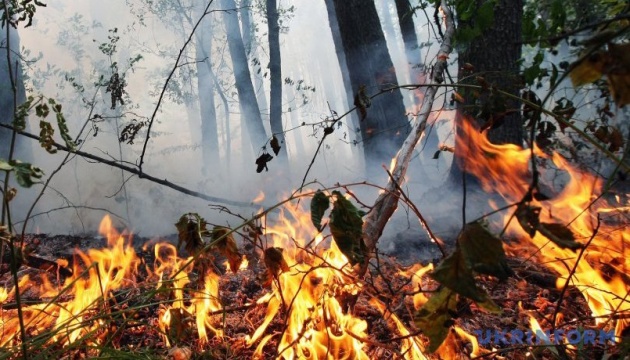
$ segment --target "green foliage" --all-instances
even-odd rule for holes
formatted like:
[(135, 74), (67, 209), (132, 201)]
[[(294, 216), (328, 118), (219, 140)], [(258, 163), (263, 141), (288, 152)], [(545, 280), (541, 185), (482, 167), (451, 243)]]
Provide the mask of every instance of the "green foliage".
[(456, 250), (436, 267), (431, 276), (438, 282), (461, 295), (471, 299), (490, 312), (499, 313), (500, 309), (490, 298), (485, 291), (477, 287), (474, 277), (475, 272), (495, 276), (501, 279), (507, 278), (512, 272), (507, 265), (501, 241), (494, 236), (477, 221), (466, 225), (458, 236)]
[(505, 280), (514, 273), (507, 263), (501, 240), (490, 233), (487, 228), (479, 222), (473, 222), (466, 225), (458, 240), (458, 244), (461, 248), (462, 254), (468, 268), (472, 269), (475, 273), (490, 275), (496, 277), (501, 280)]
[(330, 201), (327, 195), (325, 195), (322, 191), (318, 190), (313, 197), (311, 201), (310, 209), (311, 213), (311, 221), (318, 231), (322, 232), (322, 227), (321, 223), (323, 215), (330, 205)]
[(13, 172), (17, 181), (20, 186), (27, 188), (31, 187), (39, 179), (43, 176), (43, 172), (40, 168), (33, 165), (29, 163), (24, 163), (18, 160), (12, 160), (9, 162), (0, 159), (0, 170), (2, 171)]
[(479, 6), (477, 0), (457, 0), (455, 3), (455, 10), (457, 14), (459, 22), (455, 38), (457, 43), (464, 45), (473, 40), (473, 39), (482, 35), (483, 31), (491, 27), (494, 23), (494, 9), (496, 4), (496, 0), (489, 0), (485, 1)]
[(34, 15), (38, 7), (46, 7), (47, 5), (41, 1), (35, 0), (4, 0), (7, 11), (2, 10), (1, 20), (3, 29), (7, 23), (15, 29), (22, 22), (28, 20), (28, 21), (25, 27), (28, 27), (32, 25)]
[(453, 317), (456, 313), (457, 297), (456, 293), (446, 287), (442, 287), (438, 292), (434, 293), (424, 305), (419, 309), (414, 318), (415, 324), (431, 342), (427, 348), (428, 352), (435, 352), (446, 338), (450, 328), (454, 323)]
[[(363, 240), (362, 231), (364, 212), (358, 209), (338, 191), (334, 190), (331, 195), (334, 197), (333, 208), (330, 214), (330, 220), (329, 225), (334, 241), (342, 252), (349, 260), (352, 265), (365, 262), (367, 253), (367, 249)], [(311, 202), (311, 220), (315, 227), (320, 231), (322, 230), (321, 220), (330, 203), (329, 197), (320, 191), (317, 191), (314, 196)]]
[(359, 263), (363, 263), (367, 254), (367, 249), (362, 237), (363, 215), (357, 208), (338, 191), (333, 191), (332, 195), (335, 197), (332, 210), (330, 214), (330, 221), (329, 225), (334, 240), (339, 248), (349, 260), (352, 265)]

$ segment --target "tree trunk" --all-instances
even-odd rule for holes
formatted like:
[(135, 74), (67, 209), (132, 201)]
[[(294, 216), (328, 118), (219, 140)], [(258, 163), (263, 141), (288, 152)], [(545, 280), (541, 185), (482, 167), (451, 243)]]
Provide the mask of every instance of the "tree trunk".
[[(347, 107), (349, 109), (353, 107), (354, 96), (350, 80), (347, 62), (341, 38), (338, 21), (336, 15), (333, 0), (325, 0), (329, 23), (331, 30), (335, 51), (342, 75), (343, 89), (346, 95)], [(359, 119), (356, 112), (349, 114), (350, 118), (349, 122), (350, 142), (359, 141), (355, 134), (354, 130), (360, 128)], [(324, 59), (319, 59), (320, 66), (323, 60)]]
[[(365, 86), (367, 95), (372, 95), (385, 88), (390, 88), (398, 85), (395, 71), (386, 43), (374, 2), (357, 0), (333, 0), (337, 20), (348, 69), (350, 82), (354, 94), (358, 93), (361, 86)], [(371, 105), (367, 110), (367, 115), (360, 123), (364, 152), (368, 169), (374, 169), (380, 172), (380, 165), (384, 163), (388, 164), (410, 131), (410, 124), (405, 114), (402, 93), (396, 88), (387, 94), (374, 98)]]
[[(482, 35), (475, 38), (459, 54), (458, 61), (460, 82), (478, 85), (475, 79), (476, 75), (482, 77), (489, 83), (493, 84), (498, 88), (518, 96), (520, 80), (519, 75), (519, 61), (521, 57), (521, 49), (523, 4), (523, 0), (499, 0), (494, 8), (494, 22), (491, 27), (483, 31)], [(523, 142), (523, 126), (520, 112), (514, 111), (505, 117), (502, 125), (488, 131), (488, 137), (491, 142), (498, 144), (510, 143), (522, 146)], [(475, 100), (472, 91), (460, 91), (467, 103), (459, 104), (455, 122), (456, 126), (456, 142), (466, 141), (466, 135), (461, 130), (462, 121), (469, 121), (477, 111), (467, 112), (463, 109), (473, 105)], [(458, 153), (456, 148), (450, 179), (456, 183), (462, 179), (461, 170), (466, 154)], [(506, 99), (506, 109), (518, 110), (520, 103)], [(469, 21), (458, 21), (460, 27), (474, 24), (474, 17)], [(474, 68), (474, 75), (464, 69), (466, 64), (471, 64)], [(477, 9), (485, 2), (490, 0), (477, 0)], [(478, 122), (478, 126), (483, 125)]]
[[(9, 41), (10, 49), (7, 49), (6, 28), (1, 28), (0, 41), (2, 48), (0, 51), (0, 123), (8, 124), (12, 124), (14, 117), (14, 95), (11, 80), (12, 75), (16, 87), (17, 105), (22, 104), (26, 99), (25, 91), (22, 74), (22, 67), (18, 55), (20, 51), (19, 36), (16, 29), (11, 28)], [(12, 131), (4, 128), (0, 128), (0, 159), (8, 160), (11, 145)], [(16, 138), (16, 152), (13, 158), (24, 161), (32, 161), (32, 153), (29, 146), (21, 146), (22, 142), (21, 135)], [(12, 74), (9, 73), (9, 69), (6, 51), (10, 51), (11, 66)]]
[(205, 19), (196, 36), (197, 79), (200, 112), (201, 120), (201, 138), (202, 158), (203, 164), (202, 169), (205, 174), (209, 174), (212, 169), (221, 168), (218, 143), (218, 133), (217, 118), (215, 102), (215, 92), (214, 75), (212, 71), (212, 64), (210, 55), (212, 47), (212, 29), (209, 22), (209, 19)]
[(280, 31), (279, 18), (276, 0), (267, 0), (266, 5), (268, 25), (268, 35), (270, 63), (269, 67), (270, 71), (270, 125), (271, 131), (281, 145), (277, 158), (284, 167), (288, 166), (288, 159), (284, 133), (282, 122), (282, 83), (281, 60), (280, 43), (279, 39)]
[(417, 36), (413, 19), (414, 15), (414, 12), (409, 0), (395, 0), (395, 3), (400, 27), (405, 49), (406, 58), (410, 66), (410, 77), (412, 82), (417, 83), (424, 83), (424, 78), (422, 75), (422, 59)]
[[(236, 10), (223, 11), (223, 18), (225, 23), (228, 45), (232, 61), (232, 65), (242, 114), (251, 145), (255, 154), (268, 141), (267, 137), (263, 124), (249, 70), (247, 56), (241, 34), (238, 18), (238, 14)], [(222, 7), (227, 10), (237, 8), (234, 0), (221, 0)]]

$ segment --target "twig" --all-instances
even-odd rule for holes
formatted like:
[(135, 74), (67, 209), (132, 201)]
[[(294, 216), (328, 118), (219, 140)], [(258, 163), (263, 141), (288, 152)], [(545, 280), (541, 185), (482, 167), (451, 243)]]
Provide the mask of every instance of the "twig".
[[(236, 201), (209, 195), (188, 189), (164, 179), (159, 179), (146, 173), (141, 172), (139, 168), (135, 168), (130, 166), (124, 165), (116, 161), (110, 160), (79, 150), (70, 150), (67, 146), (54, 142), (51, 145), (57, 149), (62, 151), (71, 152), (82, 157), (117, 168), (121, 169), (133, 174), (138, 175), (139, 178), (148, 180), (153, 182), (170, 188), (185, 194), (205, 200), (230, 205), (254, 208), (258, 209), (261, 205), (247, 202)], [(17, 133), (23, 136), (40, 141), (40, 137), (24, 131), (16, 130)], [(0, 127), (11, 129), (15, 128), (10, 125), (0, 123)]]
[(397, 190), (411, 208), (415, 214), (418, 218), (422, 226), (427, 232), (431, 241), (436, 244), (438, 248), (444, 257), (446, 257), (446, 252), (444, 248), (444, 243), (438, 238), (435, 235), (430, 229), (426, 220), (420, 212), (416, 205), (410, 200), (406, 194), (395, 180), (393, 176), (389, 170), (384, 167), (390, 179), (396, 187)]
[(208, 3), (203, 13), (195, 24), (186, 41), (180, 50), (175, 63), (164, 84), (153, 113), (149, 121), (147, 128), (146, 139), (145, 139), (140, 157), (138, 169), (140, 175), (142, 178), (144, 159), (151, 132), (151, 128), (153, 124), (169, 83), (175, 72), (179, 67), (179, 62), (187, 46), (192, 40), (195, 33), (205, 16), (209, 14), (209, 10), (215, 0), (208, 1)]
[[(419, 117), (414, 124), (410, 133), (395, 157), (395, 164), (392, 173), (392, 177), (385, 188), (389, 191), (382, 192), (375, 202), (374, 206), (367, 216), (363, 228), (364, 240), (369, 252), (374, 250), (385, 226), (397, 208), (398, 201), (397, 188), (404, 179), (413, 151), (426, 127), (427, 121), (432, 108), (438, 87), (429, 86), (425, 94)], [(440, 3), (445, 15), (446, 26), (444, 39), (437, 56), (438, 60), (431, 77), (431, 82), (440, 84), (443, 80), (443, 74), (446, 67), (448, 57), (452, 50), (452, 40), (455, 31), (453, 15), (444, 0)], [(367, 266), (363, 266), (361, 270), (365, 273)]]

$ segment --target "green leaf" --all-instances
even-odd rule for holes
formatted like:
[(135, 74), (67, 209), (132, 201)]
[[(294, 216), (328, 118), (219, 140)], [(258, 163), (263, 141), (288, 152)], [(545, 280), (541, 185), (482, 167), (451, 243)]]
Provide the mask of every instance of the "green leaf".
[(57, 104), (53, 106), (53, 109), (56, 114), (57, 123), (60, 134), (66, 145), (70, 150), (76, 150), (76, 145), (74, 141), (70, 135), (65, 118), (61, 110), (61, 104)]
[(457, 296), (453, 291), (446, 287), (442, 287), (439, 291), (433, 294), (423, 306), (419, 309), (414, 318), (415, 325), (429, 338), (430, 343), (427, 349), (430, 352), (435, 352), (446, 338), (450, 328), (453, 323), (453, 318), (452, 314), (456, 314)]
[(0, 170), (7, 171), (9, 171), (13, 170), (13, 166), (11, 166), (8, 162), (1, 160), (0, 161)]
[(330, 216), (330, 229), (334, 240), (341, 251), (349, 260), (352, 265), (365, 262), (364, 261), (367, 250), (362, 238), (362, 231), (363, 221), (361, 215), (356, 207), (338, 191), (333, 191), (332, 195), (336, 197)]
[(492, 235), (480, 222), (474, 222), (466, 225), (460, 234), (458, 241), (463, 255), (468, 267), (478, 273), (490, 275), (494, 276), (503, 281), (513, 274), (513, 272), (507, 263), (505, 254), (501, 240)]
[(29, 163), (23, 163), (17, 160), (13, 160), (8, 164), (13, 167), (13, 170), (17, 181), (20, 186), (27, 188), (31, 187), (36, 181), (36, 179), (40, 179), (44, 174), (42, 170), (38, 167), (34, 166)]
[(322, 230), (321, 220), (325, 212), (329, 207), (330, 203), (329, 197), (322, 192), (323, 191), (318, 190), (313, 197), (310, 207), (311, 213), (311, 220), (316, 229), (321, 232)]
[(492, 301), (485, 291), (479, 289), (476, 285), (472, 270), (473, 269), (469, 268), (460, 248), (457, 248), (455, 252), (443, 260), (430, 275), (438, 282), (461, 295), (471, 299), (480, 306), (493, 313), (500, 313), (501, 309)]

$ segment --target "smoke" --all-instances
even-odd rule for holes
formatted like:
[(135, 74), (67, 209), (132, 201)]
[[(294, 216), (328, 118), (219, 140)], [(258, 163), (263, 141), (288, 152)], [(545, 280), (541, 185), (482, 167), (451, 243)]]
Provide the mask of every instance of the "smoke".
[[(197, 92), (195, 38), (187, 47), (170, 81), (155, 117), (143, 165), (143, 172), (193, 190), (234, 201), (250, 202), (263, 191), (268, 205), (299, 187), (307, 170), (306, 183), (317, 181), (316, 187), (365, 182), (383, 185), (388, 177), (383, 169), (366, 174), (359, 131), (349, 115), (341, 120), (326, 140), (312, 164), (312, 159), (324, 134), (323, 121), (345, 113), (349, 109), (324, 2), (304, 2), (291, 1), (280, 4), (286, 10), (281, 37), (283, 92), (283, 126), (287, 131), (285, 145), (289, 153), (290, 169), (283, 169), (273, 160), (267, 164), (270, 170), (257, 174), (247, 149), (254, 147), (254, 158), (261, 154), (263, 144), (250, 144), (242, 129), (241, 116), (220, 12), (208, 14), (202, 28), (212, 30), (211, 64), (220, 93), (214, 93), (220, 160), (218, 164), (203, 163), (200, 108), (209, 95)], [(133, 167), (139, 164), (147, 127), (141, 128), (132, 144), (119, 142), (122, 130), (128, 124), (146, 122), (151, 118), (166, 80), (185, 41), (199, 15), (198, 9), (185, 8), (180, 14), (172, 11), (172, 1), (155, 2), (150, 10), (141, 0), (94, 1), (69, 0), (38, 9), (33, 27), (19, 29), (28, 95), (44, 95), (61, 103), (72, 137), (81, 133), (80, 150)], [(175, 231), (173, 224), (183, 213), (196, 212), (215, 224), (239, 223), (238, 219), (210, 207), (208, 201), (189, 196), (112, 167), (72, 155), (53, 178), (33, 212), (36, 216), (27, 227), (27, 232), (74, 233), (94, 232), (104, 213), (112, 213), (116, 225), (146, 236), (169, 234)], [(448, 141), (450, 128), (446, 122), (434, 128), (426, 147), (419, 147), (408, 176), (408, 190), (415, 200), (444, 180), (449, 163), (448, 153), (437, 160), (432, 159), (436, 144)], [(268, 118), (267, 101), (261, 101), (269, 92), (266, 46), (266, 26), (259, 2), (253, 1), (254, 46), (249, 61), (264, 119)], [(378, 3), (382, 19), (392, 16), (385, 32), (400, 84), (410, 83), (410, 65), (405, 56), (395, 11), (391, 2)], [(48, 154), (34, 141), (29, 140), (35, 162), (50, 177), (66, 158), (66, 153)], [(42, 185), (20, 190), (20, 195), (14, 202), (14, 219), (24, 219), (34, 197)], [(116, 71), (125, 80), (123, 105), (119, 103), (112, 109), (111, 92), (106, 91), (108, 81)], [(366, 205), (375, 199), (378, 189), (367, 186), (357, 186), (352, 188)], [(403, 92), (405, 106), (410, 114), (418, 110), (417, 94)], [(428, 43), (432, 38), (416, 16), (419, 39)], [(234, 212), (246, 216), (255, 214), (257, 207), (228, 207)], [(406, 230), (410, 215), (402, 210), (395, 226)], [(437, 50), (426, 48), (426, 58), (430, 59)], [(437, 114), (434, 120), (448, 118), (449, 114)], [(229, 118), (226, 122), (224, 103), (228, 104)], [(36, 119), (31, 117), (31, 128), (38, 128)], [(395, 238), (400, 228), (387, 235)], [(116, 46), (109, 55), (106, 46)], [(269, 136), (269, 123), (265, 120), (265, 127)], [(417, 222), (413, 231), (420, 231)]]

